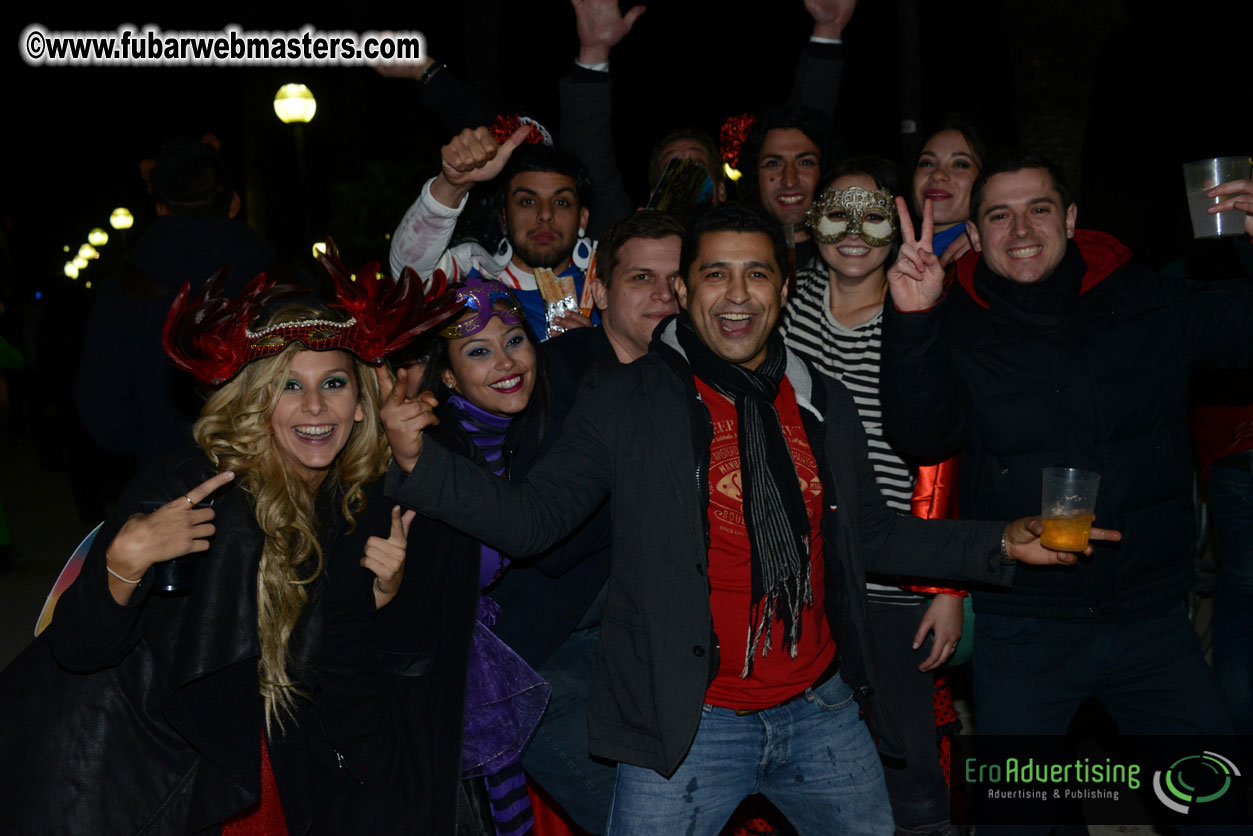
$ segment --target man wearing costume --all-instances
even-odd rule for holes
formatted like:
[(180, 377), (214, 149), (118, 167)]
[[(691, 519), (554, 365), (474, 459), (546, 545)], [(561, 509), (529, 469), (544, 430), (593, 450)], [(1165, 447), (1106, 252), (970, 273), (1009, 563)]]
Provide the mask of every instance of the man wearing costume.
[[(508, 286), (521, 304), (534, 333), (542, 340), (565, 329), (590, 325), (594, 322), (591, 292), (585, 279), (594, 268), (595, 242), (586, 237), (592, 188), (585, 167), (572, 155), (553, 146), (547, 132), (533, 120), (501, 121), (494, 126), (463, 130), (441, 149), (441, 173), (427, 182), (391, 237), (390, 264), (396, 275), (408, 265), (424, 277), (441, 269), (451, 282), (460, 280), (473, 269)], [(490, 252), (476, 241), (450, 242), (473, 185), (493, 180), (499, 174), (500, 222), (505, 234), (495, 252)]]

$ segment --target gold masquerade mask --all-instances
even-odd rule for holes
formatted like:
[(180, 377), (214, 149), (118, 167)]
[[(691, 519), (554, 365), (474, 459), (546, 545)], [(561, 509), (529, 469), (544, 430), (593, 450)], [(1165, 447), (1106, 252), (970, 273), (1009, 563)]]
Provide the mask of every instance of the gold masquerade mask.
[(807, 212), (806, 223), (817, 241), (824, 244), (836, 244), (850, 234), (857, 234), (867, 244), (873, 247), (888, 246), (897, 232), (897, 210), (892, 195), (886, 190), (871, 191), (859, 186), (853, 186), (842, 191), (828, 188)]

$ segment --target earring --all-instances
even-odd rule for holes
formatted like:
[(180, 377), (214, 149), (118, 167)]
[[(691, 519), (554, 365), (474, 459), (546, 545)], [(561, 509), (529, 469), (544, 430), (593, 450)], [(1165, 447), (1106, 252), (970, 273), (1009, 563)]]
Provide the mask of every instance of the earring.
[(580, 238), (574, 249), (572, 256), (572, 260), (576, 266), (581, 270), (586, 270), (591, 260), (593, 250), (591, 244), (585, 238)]
[(586, 233), (585, 229), (581, 227), (580, 227), (578, 231), (578, 237), (581, 239), (585, 237)]

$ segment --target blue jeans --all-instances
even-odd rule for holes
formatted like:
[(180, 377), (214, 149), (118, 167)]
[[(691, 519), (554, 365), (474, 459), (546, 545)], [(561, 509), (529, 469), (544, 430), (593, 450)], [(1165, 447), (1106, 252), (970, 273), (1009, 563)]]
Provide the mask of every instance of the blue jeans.
[(1220, 694), (1239, 733), (1253, 736), (1253, 451), (1246, 451), (1221, 460), (1210, 471), (1210, 502), (1217, 547), (1218, 573), (1213, 624), (1214, 632), (1213, 663)]
[(552, 687), (550, 699), (544, 715), (522, 755), (523, 766), (528, 775), (555, 799), (580, 828), (594, 834), (604, 831), (614, 787), (616, 772), (612, 763), (589, 756), (588, 721), (589, 688), (599, 630), (598, 626), (573, 632), (560, 647), (537, 671)]
[(652, 770), (620, 763), (607, 836), (654, 836), (659, 833), (707, 836), (717, 834), (743, 799), (754, 792), (764, 794), (788, 819), (802, 836), (829, 836), (847, 834), (891, 836), (894, 826), (879, 757), (849, 685), (837, 674), (826, 683), (781, 706), (742, 716), (729, 709), (705, 705), (691, 748), (675, 774), (668, 780)]

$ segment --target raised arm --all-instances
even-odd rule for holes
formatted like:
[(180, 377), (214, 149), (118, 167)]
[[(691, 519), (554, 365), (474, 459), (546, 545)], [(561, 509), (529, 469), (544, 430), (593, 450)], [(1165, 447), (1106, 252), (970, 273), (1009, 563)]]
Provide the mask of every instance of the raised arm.
[(952, 366), (947, 317), (943, 298), (943, 272), (931, 248), (933, 222), (930, 201), (924, 205), (922, 233), (916, 237), (903, 198), (898, 197), (903, 242), (897, 262), (888, 270), (890, 296), (885, 305), (881, 379), (881, 395), (886, 435), (904, 452), (912, 456), (941, 458), (951, 454), (961, 446), (965, 424), (956, 377)]
[(411, 83), (407, 96), (413, 96), (416, 90), (418, 103), (435, 111), (439, 116), (449, 133), (455, 134), (462, 130), (492, 121), (495, 117), (495, 111), (473, 88), (451, 70), (429, 55), (421, 59), (410, 62), (379, 63), (371, 66), (381, 75), (385, 77), (405, 80)]
[(562, 144), (588, 167), (598, 201), (589, 225), (589, 234), (595, 239), (606, 224), (629, 213), (633, 210), (617, 161), (612, 139), (612, 88), (608, 69), (609, 53), (629, 32), (644, 10), (644, 6), (635, 6), (624, 14), (619, 11), (617, 0), (572, 0), (580, 46), (572, 73), (559, 82), (559, 94)]
[(463, 130), (441, 149), (441, 173), (425, 184), (418, 198), (405, 214), (392, 237), (389, 260), (393, 275), (399, 275), (407, 265), (427, 278), (438, 267), (450, 276), (462, 274), (471, 265), (457, 261), (449, 246), (459, 216), (464, 207), (467, 196), (474, 184), (491, 180), (500, 172), (516, 148), (524, 141), (530, 130), (530, 125), (523, 125), (502, 145), (498, 145), (486, 126)]
[(804, 0), (804, 4), (813, 21), (813, 27), (809, 41), (801, 53), (796, 69), (793, 88), (789, 100), (792, 104), (807, 106), (828, 116), (833, 115), (838, 101), (838, 91), (844, 67), (843, 32), (855, 9), (856, 0)]
[[(1253, 247), (1245, 236), (1232, 242), (1245, 271), (1244, 280), (1233, 280), (1229, 277), (1218, 276), (1219, 281), (1184, 281), (1176, 283), (1174, 291), (1182, 296), (1175, 303), (1176, 309), (1184, 311), (1184, 325), (1192, 347), (1193, 363), (1199, 369), (1253, 368), (1253, 282)], [(1211, 214), (1241, 210), (1247, 213), (1244, 226), (1245, 235), (1253, 237), (1253, 180), (1236, 180), (1220, 184), (1207, 192), (1210, 197), (1225, 197), (1222, 201), (1208, 210)]]

